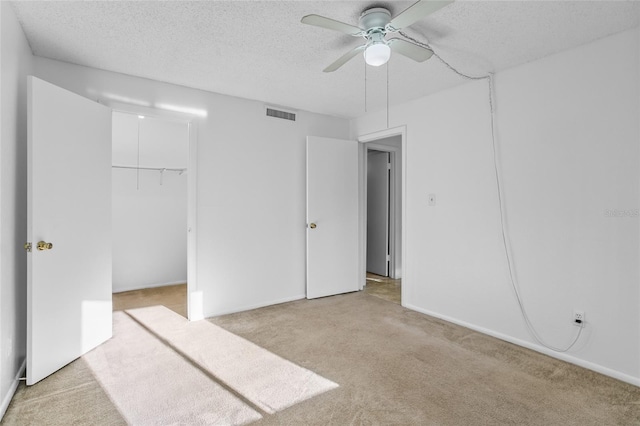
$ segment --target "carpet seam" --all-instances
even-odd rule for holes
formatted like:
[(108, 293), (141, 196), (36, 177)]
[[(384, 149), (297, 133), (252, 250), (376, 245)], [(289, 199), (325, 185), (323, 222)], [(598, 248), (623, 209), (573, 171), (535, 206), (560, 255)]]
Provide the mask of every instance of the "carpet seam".
[(26, 398), (20, 401), (22, 404), (27, 405), (34, 403), (40, 403), (44, 400), (48, 399), (76, 391), (82, 391), (82, 388), (88, 388), (92, 385), (89, 383), (83, 383), (72, 387), (60, 390), (34, 397)]

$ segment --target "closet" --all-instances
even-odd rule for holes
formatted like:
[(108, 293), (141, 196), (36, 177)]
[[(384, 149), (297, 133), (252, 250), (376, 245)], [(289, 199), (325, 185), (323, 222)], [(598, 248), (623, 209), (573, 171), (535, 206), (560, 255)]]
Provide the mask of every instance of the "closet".
[(112, 141), (113, 276), (113, 293), (187, 283), (187, 171), (189, 148), (189, 127), (187, 123), (121, 112), (113, 112)]

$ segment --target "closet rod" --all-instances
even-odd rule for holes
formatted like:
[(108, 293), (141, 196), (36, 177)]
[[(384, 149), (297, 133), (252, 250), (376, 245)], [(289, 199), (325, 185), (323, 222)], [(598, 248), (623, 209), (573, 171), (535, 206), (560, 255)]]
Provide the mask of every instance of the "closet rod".
[(112, 165), (112, 168), (126, 169), (143, 170), (164, 171), (169, 171), (178, 172), (182, 173), (187, 171), (187, 169), (185, 168), (164, 168), (156, 167), (128, 166), (116, 165)]

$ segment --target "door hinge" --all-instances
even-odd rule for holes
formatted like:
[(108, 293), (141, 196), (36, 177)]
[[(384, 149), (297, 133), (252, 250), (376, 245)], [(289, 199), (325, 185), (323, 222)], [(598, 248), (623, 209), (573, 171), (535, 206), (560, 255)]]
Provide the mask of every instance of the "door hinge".
[(390, 255), (391, 254), (387, 254), (386, 256), (386, 260), (389, 261), (391, 260)]
[(30, 242), (28, 242), (24, 244), (24, 248), (26, 252), (31, 252), (32, 250), (32, 243)]
[(387, 169), (390, 170), (391, 170), (392, 166), (390, 162), (388, 163), (387, 164)]

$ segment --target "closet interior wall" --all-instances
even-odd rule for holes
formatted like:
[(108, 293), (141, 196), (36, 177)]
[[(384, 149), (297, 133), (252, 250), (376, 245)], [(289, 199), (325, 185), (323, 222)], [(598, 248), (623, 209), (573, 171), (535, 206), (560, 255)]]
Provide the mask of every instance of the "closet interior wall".
[(187, 282), (187, 172), (189, 137), (188, 123), (179, 122), (119, 112), (113, 112), (113, 127), (112, 191), (113, 197), (113, 291), (118, 292)]

